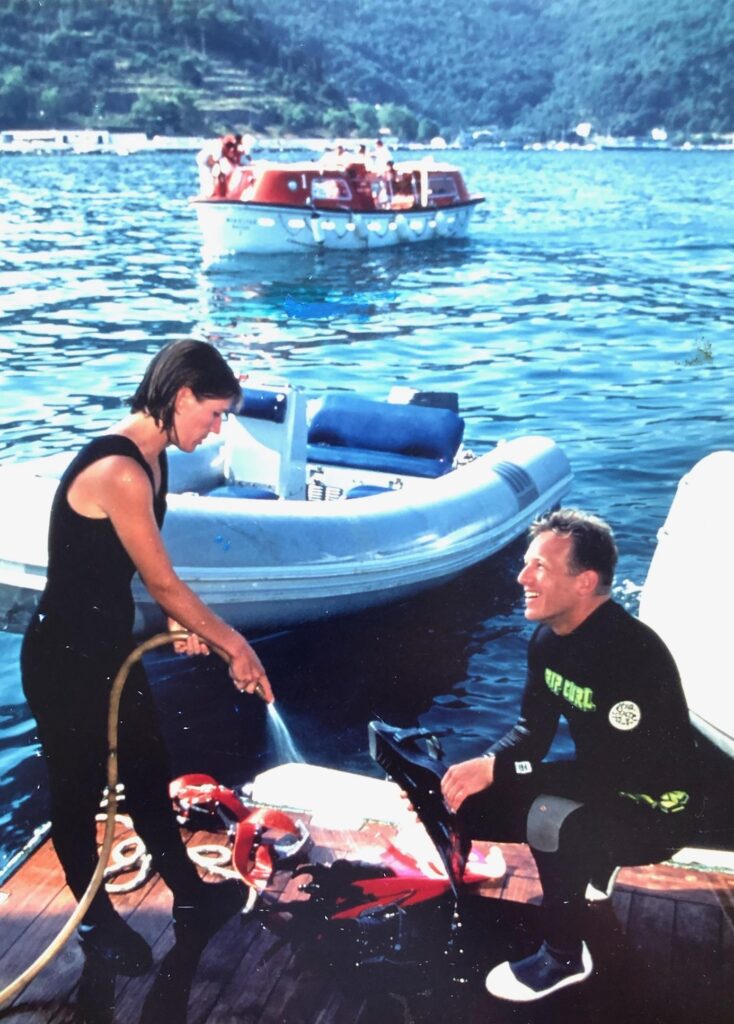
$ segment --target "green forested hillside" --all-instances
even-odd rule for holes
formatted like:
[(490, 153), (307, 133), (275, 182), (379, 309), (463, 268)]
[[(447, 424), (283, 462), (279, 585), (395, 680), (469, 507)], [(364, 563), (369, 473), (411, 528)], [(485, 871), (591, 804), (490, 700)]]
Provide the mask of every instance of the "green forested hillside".
[(259, 13), (259, 5), (241, 0), (40, 0), (2, 0), (0, 14), (0, 127), (73, 126), (81, 125), (185, 134), (224, 129), (234, 124), (255, 130), (300, 131), (320, 125), (331, 106), (343, 109), (346, 100), (325, 79), (317, 60), (307, 60), (282, 45), (280, 30)]
[(242, 0), (3, 0), (0, 10), (0, 128), (75, 125), (180, 133), (213, 132), (235, 127), (260, 133), (370, 134), (383, 125), (406, 139), (492, 126), (501, 134), (561, 137), (580, 121), (590, 121), (597, 132), (642, 135), (656, 125), (680, 133), (734, 131), (734, 0), (538, 0), (454, 0), (451, 5), (422, 0), (357, 0), (341, 5), (333, 0), (269, 0), (265, 6)]
[(502, 128), (527, 127), (535, 134), (558, 134), (583, 120), (590, 120), (598, 131), (638, 135), (660, 124), (673, 131), (734, 131), (734, 0), (546, 0), (456, 0), (451, 4), (404, 0), (397, 4), (359, 2), (336, 11), (332, 0), (310, 0), (296, 12), (290, 0), (269, 0), (269, 15), (290, 28), (293, 39), (300, 37), (305, 53), (318, 56), (339, 89), (362, 99), (394, 100), (453, 129), (495, 124)]

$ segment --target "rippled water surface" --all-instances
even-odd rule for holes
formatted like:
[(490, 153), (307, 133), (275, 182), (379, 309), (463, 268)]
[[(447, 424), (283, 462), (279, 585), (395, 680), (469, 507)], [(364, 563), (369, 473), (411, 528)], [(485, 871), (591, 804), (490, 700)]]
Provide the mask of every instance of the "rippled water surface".
[[(471, 186), (485, 194), (469, 239), (374, 254), (319, 254), (247, 259), (219, 269), (202, 267), (197, 226), (185, 199), (195, 189), (194, 159), (184, 154), (127, 157), (0, 157), (1, 317), (0, 459), (13, 460), (65, 449), (112, 423), (155, 349), (184, 333), (214, 341), (245, 367), (276, 373), (308, 388), (348, 387), (379, 398), (394, 384), (459, 391), (469, 445), (479, 451), (501, 438), (529, 432), (549, 434), (564, 446), (576, 474), (571, 501), (600, 513), (613, 522), (621, 550), (616, 592), (634, 611), (655, 541), (680, 476), (711, 449), (732, 447), (734, 205), (731, 154), (698, 152), (493, 152), (455, 154)], [(263, 638), (257, 643), (297, 746), (313, 762), (371, 772), (364, 725), (371, 717), (448, 729), (446, 745), (450, 758), (477, 752), (514, 718), (528, 634), (514, 580), (523, 543), (450, 585), (396, 607)], [(260, 702), (236, 697), (217, 662), (185, 662), (162, 654), (150, 664), (177, 771), (208, 771), (228, 782), (242, 781), (277, 759)], [(45, 814), (42, 765), (17, 675), (18, 636), (5, 633), (0, 664), (0, 857), (6, 856)]]

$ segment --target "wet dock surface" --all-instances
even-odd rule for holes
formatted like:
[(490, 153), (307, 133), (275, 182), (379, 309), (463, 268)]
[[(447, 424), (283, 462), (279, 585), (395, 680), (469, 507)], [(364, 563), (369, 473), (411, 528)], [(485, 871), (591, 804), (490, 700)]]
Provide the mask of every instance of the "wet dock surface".
[[(589, 908), (587, 937), (596, 968), (593, 978), (533, 1004), (520, 1005), (495, 1000), (484, 991), (484, 974), (497, 962), (529, 953), (538, 945), (540, 889), (529, 852), (521, 845), (504, 845), (508, 871), (502, 882), (482, 883), (462, 895), (458, 919), (452, 918), (452, 902), (415, 907), (410, 934), (404, 932), (384, 947), (393, 961), (356, 966), (352, 937), (298, 922), (274, 906), (231, 919), (208, 940), (194, 935), (176, 938), (170, 917), (170, 893), (156, 876), (136, 891), (114, 897), (117, 908), (153, 947), (155, 967), (138, 979), (119, 976), (83, 955), (74, 937), (11, 1004), (0, 1009), (0, 1021), (108, 1024), (359, 1024), (506, 1024), (582, 1024), (731, 1024), (734, 1001), (734, 874), (667, 865), (622, 869), (611, 901)], [(0, 888), (0, 985), (6, 986), (32, 962), (57, 933), (74, 909), (50, 843), (45, 841)], [(387, 826), (370, 825), (358, 833), (311, 828), (314, 845), (308, 858), (326, 863), (361, 846)], [(190, 843), (222, 838), (196, 832)], [(283, 901), (292, 896), (293, 884), (285, 887)]]

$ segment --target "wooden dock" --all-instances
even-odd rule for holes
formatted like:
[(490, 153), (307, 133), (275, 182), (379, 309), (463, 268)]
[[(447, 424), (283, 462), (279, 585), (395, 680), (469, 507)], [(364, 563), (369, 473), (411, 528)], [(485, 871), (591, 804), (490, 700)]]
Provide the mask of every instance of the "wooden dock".
[[(667, 865), (622, 870), (611, 901), (589, 909), (588, 941), (597, 970), (591, 980), (533, 1004), (520, 1005), (496, 1001), (483, 990), (486, 971), (500, 960), (531, 952), (537, 943), (540, 889), (528, 849), (521, 845), (504, 845), (508, 871), (501, 883), (483, 883), (462, 897), (459, 928), (454, 931), (449, 954), (440, 952), (420, 968), (353, 967), (346, 949), (334, 950), (295, 930), (275, 908), (231, 919), (205, 943), (192, 938), (176, 940), (170, 919), (170, 893), (155, 876), (137, 891), (114, 897), (117, 907), (154, 948), (155, 970), (140, 978), (118, 977), (84, 957), (74, 937), (13, 1002), (0, 1010), (0, 1021), (102, 1024), (449, 1024), (556, 1024), (731, 1024), (734, 1011), (734, 874)], [(5, 987), (31, 963), (59, 930), (74, 908), (50, 843), (45, 841), (0, 887), (0, 986)], [(353, 850), (365, 842), (365, 834), (310, 828), (315, 846), (309, 858), (326, 863)], [(190, 843), (209, 842), (211, 835), (195, 833)], [(369, 826), (371, 839), (387, 826)]]

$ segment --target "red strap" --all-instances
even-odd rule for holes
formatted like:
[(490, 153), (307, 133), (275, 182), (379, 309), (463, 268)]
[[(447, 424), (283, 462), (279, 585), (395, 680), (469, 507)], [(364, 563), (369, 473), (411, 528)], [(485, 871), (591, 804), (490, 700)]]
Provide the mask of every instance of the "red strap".
[(214, 809), (214, 805), (220, 805), (226, 808), (232, 815), (236, 821), (240, 821), (247, 816), (250, 810), (240, 799), (232, 789), (219, 785), (211, 776), (200, 774), (190, 774), (179, 777), (170, 784), (169, 793), (172, 799), (177, 802), (183, 815), (187, 818), (192, 807), (202, 807)]
[(172, 781), (169, 785), (169, 793), (172, 798), (176, 796), (181, 789), (191, 786), (202, 786), (207, 785), (214, 786), (219, 785), (214, 778), (205, 774), (200, 774), (192, 773), (183, 775)]
[(218, 805), (225, 807), (237, 821), (232, 854), (232, 864), (241, 876), (244, 882), (260, 892), (267, 884), (273, 872), (273, 859), (270, 849), (261, 841), (265, 832), (275, 830), (298, 836), (298, 829), (295, 823), (288, 815), (275, 809), (263, 808), (251, 809), (244, 804), (232, 789), (220, 785), (211, 776), (203, 774), (188, 774), (175, 779), (169, 786), (170, 796), (179, 806), (183, 815), (188, 816), (192, 807), (200, 806), (212, 810)]
[(270, 849), (261, 841), (264, 831), (275, 830), (296, 835), (299, 829), (289, 816), (274, 809), (260, 808), (249, 813), (247, 817), (239, 822), (236, 828), (232, 857), (232, 864), (245, 882), (260, 892), (265, 888), (273, 872), (273, 859)]

